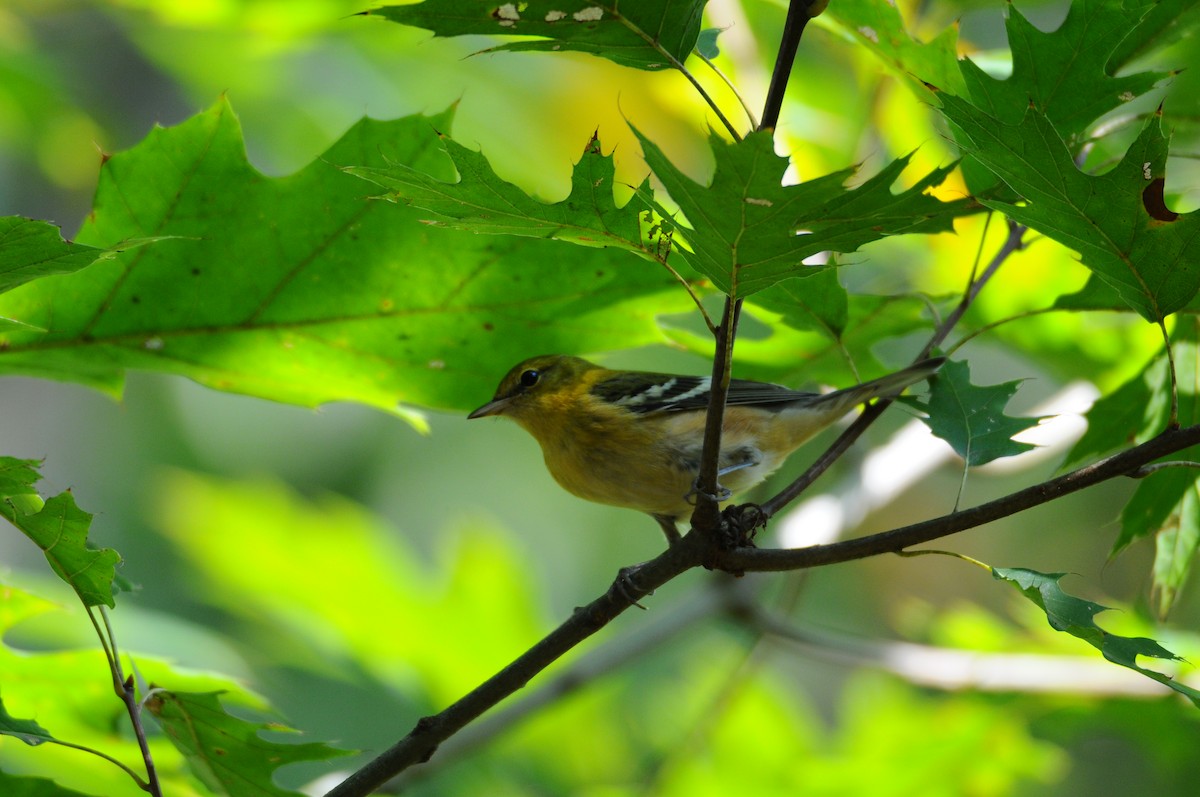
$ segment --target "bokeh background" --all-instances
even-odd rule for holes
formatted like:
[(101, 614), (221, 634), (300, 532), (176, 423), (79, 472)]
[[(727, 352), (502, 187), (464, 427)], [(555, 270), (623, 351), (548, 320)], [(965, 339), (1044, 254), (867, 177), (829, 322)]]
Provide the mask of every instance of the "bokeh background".
[[(397, 417), (349, 404), (306, 410), (208, 390), (179, 379), (133, 372), (121, 397), (31, 379), (0, 379), (0, 453), (44, 460), (44, 495), (68, 490), (96, 517), (91, 538), (124, 554), (123, 575), (140, 586), (113, 614), (124, 649), (239, 678), (309, 737), (376, 752), (506, 662), (606, 587), (618, 568), (656, 555), (663, 539), (650, 520), (573, 499), (546, 476), (535, 444), (512, 425), (432, 412), (424, 435)], [(416, 794), (699, 794), (714, 792), (904, 795), (1183, 794), (1200, 776), (1196, 710), (1157, 692), (1130, 697), (1127, 679), (1072, 695), (1069, 682), (1042, 695), (957, 689), (931, 658), (923, 686), (893, 673), (902, 641), (947, 650), (1090, 657), (1093, 649), (1054, 634), (1009, 591), (966, 563), (941, 557), (888, 558), (803, 573), (733, 579), (691, 572), (615, 623), (562, 667), (600, 660), (601, 674), (462, 756), (446, 750), (411, 787)], [(227, 96), (242, 122), (250, 161), (267, 176), (287, 175), (317, 157), (362, 115), (386, 119), (458, 106), (451, 135), (485, 152), (499, 174), (550, 201), (566, 195), (571, 165), (594, 131), (615, 154), (619, 178), (636, 183), (645, 173), (627, 123), (636, 124), (699, 180), (712, 168), (705, 136), (714, 121), (679, 75), (635, 72), (582, 54), (473, 54), (487, 39), (444, 40), (358, 13), (364, 3), (311, 0), (5, 0), (0, 5), (0, 214), (53, 220), (69, 238), (87, 215), (102, 155), (132, 147), (155, 125), (174, 125)], [(817, 24), (805, 36), (777, 137), (800, 179), (863, 162), (865, 172), (913, 149), (916, 171), (942, 165), (954, 157), (924, 105), (839, 30)], [(1105, 617), (1110, 629), (1152, 634), (1179, 651), (1200, 649), (1187, 631), (1200, 623), (1195, 588), (1186, 589), (1164, 629), (1146, 625), (1150, 543), (1108, 561), (1117, 513), (1134, 485), (1114, 483), (945, 541), (944, 546), (990, 563), (1069, 573), (1068, 589), (1122, 609)], [(1090, 395), (1082, 374), (1106, 391), (1142, 364), (1156, 344), (1156, 333), (1128, 319), (1039, 318), (980, 339), (964, 350), (980, 383), (1027, 378), (1011, 409), (1084, 408)], [(983, 234), (980, 218), (961, 221), (958, 234), (872, 247), (846, 279), (887, 290), (960, 291)], [(857, 516), (843, 535), (879, 530), (951, 510), (960, 488), (960, 465), (933, 443), (933, 468), (895, 500), (873, 507), (860, 490), (861, 455), (851, 456), (821, 484)], [(33, 548), (15, 533), (0, 534), (0, 578), (61, 602), (61, 610), (22, 624), (4, 643), (23, 651), (92, 646), (89, 626)], [(722, 27), (720, 66), (759, 109), (785, 10), (780, 2), (710, 2), (709, 26)], [(976, 325), (1038, 306), (1087, 279), (1069, 253), (1043, 241), (1012, 263), (979, 304)], [(957, 24), (964, 52), (1004, 68), (1002, 3), (942, 1), (900, 4), (918, 38)], [(970, 475), (962, 501), (978, 503), (1053, 475), (1080, 424), (1066, 422), (1054, 447)], [(731, 588), (787, 618), (805, 639), (783, 643), (713, 610)], [(706, 361), (672, 343), (667, 329), (661, 347), (596, 355), (620, 366), (704, 371)], [(97, 794), (135, 793), (102, 768), (67, 751), (59, 756), (78, 789)], [(1180, 211), (1200, 205), (1200, 177), (1185, 140), (1167, 178)], [(1029, 362), (1010, 353), (1005, 335), (1062, 341), (1060, 361)], [(1062, 21), (1063, 3), (1020, 3), (1021, 10), (1046, 29)], [(0, 766), (24, 769), (35, 754), (3, 742)], [(1200, 97), (1195, 68), (1177, 77), (1171, 97)], [(882, 444), (912, 419), (898, 410), (871, 438)], [(1170, 63), (1196, 63), (1198, 44), (1188, 39), (1169, 52)], [(1194, 101), (1172, 101), (1181, 126), (1200, 118)], [(317, 768), (294, 767), (281, 776), (292, 787), (311, 779)], [(700, 73), (731, 115), (735, 100), (707, 73)], [(808, 532), (832, 499), (808, 506)], [(802, 452), (777, 479), (779, 485), (808, 461)], [(884, 470), (908, 471), (915, 457), (902, 455)]]

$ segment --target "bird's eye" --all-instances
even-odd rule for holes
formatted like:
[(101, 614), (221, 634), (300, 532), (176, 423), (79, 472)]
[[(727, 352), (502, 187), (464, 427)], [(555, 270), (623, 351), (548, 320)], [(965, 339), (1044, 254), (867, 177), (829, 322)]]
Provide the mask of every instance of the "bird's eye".
[(519, 380), (522, 387), (529, 388), (537, 384), (541, 376), (540, 372), (531, 368), (521, 373)]

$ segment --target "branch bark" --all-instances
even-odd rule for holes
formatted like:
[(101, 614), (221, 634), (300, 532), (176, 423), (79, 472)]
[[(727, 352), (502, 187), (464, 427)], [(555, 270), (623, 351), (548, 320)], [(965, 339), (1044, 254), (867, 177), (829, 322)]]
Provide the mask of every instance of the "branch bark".
[(1200, 443), (1200, 425), (1183, 428), (1169, 429), (1147, 442), (1061, 476), (978, 506), (890, 531), (850, 540), (798, 549), (779, 550), (742, 548), (717, 552), (707, 563), (711, 566), (733, 572), (758, 572), (793, 570), (848, 561), (901, 550), (1006, 517), (1119, 476), (1138, 477), (1144, 467), (1157, 459)]

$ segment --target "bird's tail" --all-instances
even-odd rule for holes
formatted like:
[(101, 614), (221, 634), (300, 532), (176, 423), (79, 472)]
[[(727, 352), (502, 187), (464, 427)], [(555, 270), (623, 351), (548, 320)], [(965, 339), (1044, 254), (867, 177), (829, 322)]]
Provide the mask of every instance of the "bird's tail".
[(832, 414), (840, 416), (855, 406), (877, 397), (896, 395), (909, 386), (926, 379), (938, 371), (945, 362), (945, 357), (936, 357), (924, 360), (894, 373), (848, 388), (821, 395), (813, 401), (813, 407), (820, 405), (822, 410), (827, 410)]

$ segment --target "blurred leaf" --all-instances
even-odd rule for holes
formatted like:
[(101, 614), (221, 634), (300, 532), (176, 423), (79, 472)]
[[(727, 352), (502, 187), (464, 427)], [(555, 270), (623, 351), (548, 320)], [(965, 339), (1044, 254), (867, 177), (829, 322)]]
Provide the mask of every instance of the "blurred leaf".
[(1172, 505), (1173, 512), (1169, 524), (1160, 527), (1156, 539), (1155, 559), (1153, 569), (1154, 586), (1157, 597), (1156, 608), (1160, 618), (1167, 615), (1195, 564), (1197, 551), (1200, 547), (1200, 481), (1191, 469), (1191, 481), (1177, 502)]
[[(36, 717), (39, 725), (54, 728), (54, 739), (105, 753), (136, 768), (141, 755), (112, 690), (112, 681), (104, 654), (97, 645), (91, 649), (75, 647), (65, 650), (13, 648), (12, 638), (33, 639), (26, 630), (32, 619), (51, 614), (45, 620), (58, 625), (76, 623), (91, 633), (91, 627), (80, 609), (69, 610), (14, 587), (0, 584), (0, 660), (5, 704), (13, 715)], [(77, 789), (106, 797), (131, 797), (145, 794), (127, 774), (106, 760), (59, 744), (43, 744), (32, 750), (23, 745), (0, 745), (0, 770), (50, 776), (65, 789)], [(153, 657), (134, 654), (137, 669), (150, 681), (188, 690), (225, 690), (231, 701), (256, 710), (265, 710), (265, 702), (229, 677), (187, 670)], [(162, 735), (152, 735), (149, 740), (165, 793), (182, 797), (198, 797), (180, 757)], [(176, 630), (184, 623), (175, 618)], [(9, 792), (0, 787), (0, 793), (8, 797)]]
[(957, 53), (957, 30), (953, 27), (946, 28), (934, 39), (927, 43), (918, 42), (909, 35), (896, 5), (875, 0), (838, 0), (832, 3), (820, 19), (834, 20), (863, 47), (872, 52), (889, 68), (915, 88), (923, 81), (956, 94), (964, 93), (965, 87)]
[(0, 498), (8, 498), (14, 496), (37, 494), (33, 485), (42, 478), (39, 470), (41, 462), (37, 460), (24, 460), (0, 455)]
[[(1200, 541), (1200, 495), (1200, 471), (1190, 467), (1168, 467), (1144, 477), (1121, 513), (1121, 529), (1109, 556), (1114, 556), (1134, 541), (1150, 535), (1156, 535), (1156, 554), (1153, 573), (1159, 616), (1166, 614), (1194, 565)], [(1150, 367), (1115, 393), (1111, 403), (1115, 407), (1118, 394), (1130, 409), (1130, 420), (1139, 420), (1138, 409), (1143, 413), (1141, 425), (1131, 427), (1124, 418), (1116, 429), (1137, 429), (1137, 441), (1148, 439), (1164, 429), (1169, 417), (1170, 384), (1167, 360), (1164, 354)], [(1171, 338), (1176, 372), (1179, 422), (1186, 427), (1200, 422), (1200, 320), (1190, 316), (1178, 322)], [(1167, 457), (1172, 461), (1200, 461), (1200, 447), (1193, 447)], [(1089, 434), (1094, 421), (1089, 412)]]
[[(222, 481), (178, 472), (162, 482), (157, 518), (188, 560), (194, 588), (210, 596), (210, 601), (251, 623), (258, 645), (263, 635), (272, 634), (274, 655), (289, 663), (326, 671), (332, 662), (352, 662), (418, 699), (428, 692), (435, 703), (453, 699), (499, 669), (545, 633), (524, 560), (502, 537), (480, 531), (440, 536), (442, 560), (432, 565), (361, 507), (331, 494), (307, 501), (276, 483)], [(320, 572), (324, 581), (339, 585), (335, 594), (313, 589), (305, 574)]]
[(1163, 684), (1185, 696), (1200, 708), (1200, 692), (1185, 685), (1159, 672), (1138, 666), (1137, 656), (1177, 661), (1181, 659), (1151, 639), (1123, 637), (1108, 633), (1094, 623), (1094, 616), (1108, 607), (1072, 596), (1062, 591), (1058, 583), (1065, 573), (1046, 574), (1024, 568), (991, 568), (994, 578), (1011, 584), (1046, 613), (1048, 622), (1055, 630), (1076, 636), (1099, 650), (1107, 660), (1136, 671)]
[(122, 559), (114, 549), (96, 549), (88, 547), (87, 537), (92, 515), (78, 508), (69, 491), (52, 497), (43, 503), (39, 500), (30, 504), (29, 497), (36, 495), (31, 486), (41, 477), (33, 467), (34, 461), (0, 457), (0, 514), (40, 547), (54, 572), (72, 587), (86, 607), (104, 604), (114, 608), (113, 587), (115, 567)]
[(1021, 384), (1020, 380), (986, 386), (977, 386), (970, 383), (970, 365), (964, 361), (948, 361), (930, 382), (931, 388), (926, 402), (913, 402), (928, 413), (927, 424), (936, 436), (946, 441), (971, 466), (981, 465), (996, 459), (1023, 453), (1035, 446), (1011, 440), (1013, 436), (1037, 424), (1038, 418), (1012, 417), (1005, 415), (1005, 407)]
[(1022, 206), (986, 199), (983, 203), (1079, 252), (1082, 262), (1108, 283), (1129, 305), (1149, 321), (1157, 321), (1185, 307), (1200, 290), (1200, 210), (1181, 215), (1168, 211), (1160, 202), (1167, 155), (1167, 140), (1162, 134), (1158, 117), (1150, 119), (1119, 165), (1100, 177), (1086, 174), (1076, 168), (1070, 152), (1050, 121), (1033, 108), (1019, 124), (1007, 124), (957, 97), (941, 94), (942, 111), (961, 131), (960, 141), (967, 150), (1026, 200)]
[(1088, 426), (1086, 431), (1073, 447), (1064, 462), (1064, 468), (1072, 468), (1122, 447), (1141, 444), (1164, 430), (1169, 414), (1170, 385), (1167, 357), (1160, 355), (1144, 367), (1131, 379), (1111, 393), (1098, 399), (1086, 414)]
[(698, 36), (695, 51), (703, 57), (711, 60), (719, 57), (720, 53), (718, 42), (718, 38), (724, 29), (716, 28), (709, 28), (701, 30)]
[[(743, 313), (769, 326), (767, 337), (759, 338), (746, 334), (743, 326), (736, 345), (735, 376), (794, 386), (825, 384), (843, 386), (894, 371), (897, 363), (881, 361), (878, 356), (879, 344), (911, 333), (930, 329), (929, 302), (918, 297), (906, 295), (884, 296), (847, 294), (846, 319), (840, 330), (834, 330), (841, 317), (836, 289), (820, 275), (801, 279), (799, 288), (817, 278), (811, 299), (807, 292), (798, 295), (790, 280), (782, 281), (783, 292), (768, 288), (750, 298)], [(714, 346), (712, 335), (669, 327), (664, 330), (678, 344), (705, 357), (711, 357)], [(758, 303), (764, 296), (770, 309)], [(824, 292), (819, 307), (815, 301)], [(813, 305), (811, 312), (805, 305), (811, 301)], [(836, 275), (836, 269), (826, 269), (830, 273)]]
[(426, 0), (420, 4), (386, 7), (367, 12), (403, 24), (424, 28), (444, 37), (464, 35), (536, 36), (541, 38), (508, 43), (482, 51), (580, 51), (603, 57), (622, 65), (649, 70), (663, 69), (682, 64), (696, 45), (705, 0), (640, 0), (636, 3), (592, 2), (585, 0), (532, 0), (514, 3), (498, 3), (491, 0)]
[(156, 718), (166, 734), (186, 757), (190, 768), (197, 778), (220, 794), (232, 797), (299, 797), (301, 793), (279, 788), (273, 783), (273, 772), (281, 766), (303, 761), (320, 761), (347, 755), (352, 751), (339, 750), (322, 743), (285, 744), (265, 739), (260, 734), (265, 731), (289, 731), (293, 729), (273, 723), (251, 722), (231, 715), (221, 704), (216, 693), (190, 693), (161, 690), (150, 694), (145, 704), (148, 711)]
[(445, 126), (448, 116), (358, 123), (322, 157), (289, 178), (265, 178), (247, 164), (239, 127), (228, 105), (223, 102), (173, 129), (157, 129), (133, 150), (110, 157), (102, 170), (93, 213), (78, 240), (104, 246), (133, 237), (176, 236), (67, 276), (37, 281), (0, 296), (0, 313), (50, 331), (13, 331), (0, 336), (0, 372), (47, 375), (116, 390), (127, 367), (183, 374), (211, 387), (305, 405), (349, 399), (396, 411), (400, 402), (461, 410), (476, 405), (505, 367), (537, 351), (581, 352), (661, 341), (655, 315), (689, 306), (688, 296), (664, 269), (614, 250), (581, 250), (568, 257), (559, 243), (525, 238), (476, 237), (419, 224), (420, 212), (390, 203), (369, 201), (372, 185), (342, 172), (336, 164), (366, 166), (404, 163), (448, 178), (451, 172), (430, 125)]
[(1150, 33), (1140, 29), (1140, 22), (1156, 4), (1153, 0), (1077, 0), (1070, 4), (1066, 19), (1059, 28), (1047, 34), (1037, 29), (1012, 5), (1007, 6), (1006, 28), (1012, 55), (1012, 74), (1004, 79), (994, 79), (968, 58), (960, 62), (970, 103), (985, 114), (1008, 125), (1019, 125), (1029, 111), (1045, 118), (1072, 150), (1076, 147), (1083, 132), (1094, 120), (1147, 92), (1166, 75), (1144, 71), (1115, 77), (1116, 71), (1125, 64), (1114, 54), (1124, 40), (1135, 41)]
[(840, 338), (849, 320), (849, 296), (839, 281), (836, 269), (821, 269), (810, 277), (786, 279), (755, 294), (754, 299), (755, 304), (779, 314), (784, 323), (798, 330), (815, 330), (823, 333), (833, 340)]
[(64, 788), (48, 778), (13, 776), (0, 771), (0, 793), (8, 797), (89, 797), (82, 792)]
[(30, 746), (36, 746), (48, 742), (54, 742), (58, 741), (45, 729), (33, 720), (19, 719), (11, 716), (0, 698), (0, 734), (14, 736)]
[(680, 228), (692, 251), (679, 250), (680, 255), (724, 292), (741, 298), (771, 286), (788, 277), (813, 276), (826, 267), (804, 265), (802, 260), (825, 251), (854, 252), (862, 245), (891, 235), (953, 231), (953, 218), (978, 210), (967, 200), (944, 203), (924, 193), (926, 189), (940, 184), (953, 167), (935, 170), (911, 187), (895, 195), (890, 190), (908, 163), (908, 157), (898, 158), (857, 188), (847, 189), (844, 184), (856, 171), (850, 168), (792, 186), (781, 184), (789, 159), (775, 155), (772, 131), (757, 131), (738, 143), (729, 143), (714, 133), (709, 136), (717, 166), (710, 185), (704, 186), (693, 181), (676, 168), (653, 142), (636, 130), (648, 164), (687, 219), (690, 228)]
[(14, 216), (0, 217), (0, 293), (43, 276), (69, 273), (78, 270), (107, 255), (106, 250), (71, 243), (62, 239), (59, 229), (54, 224)]
[[(643, 224), (638, 202), (617, 207), (613, 198), (614, 172), (612, 155), (603, 156), (598, 139), (591, 140), (574, 168), (570, 195), (561, 202), (547, 203), (537, 200), (518, 187), (501, 179), (481, 153), (466, 148), (444, 135), (441, 140), (459, 175), (456, 183), (445, 182), (404, 164), (393, 164), (384, 168), (350, 167), (345, 171), (389, 189), (386, 198), (431, 212), (451, 221), (426, 222), (472, 232), (514, 235), (563, 240), (591, 247), (619, 247), (655, 260), (655, 240), (662, 236), (652, 232), (652, 219)], [(641, 189), (648, 192), (648, 183)]]

